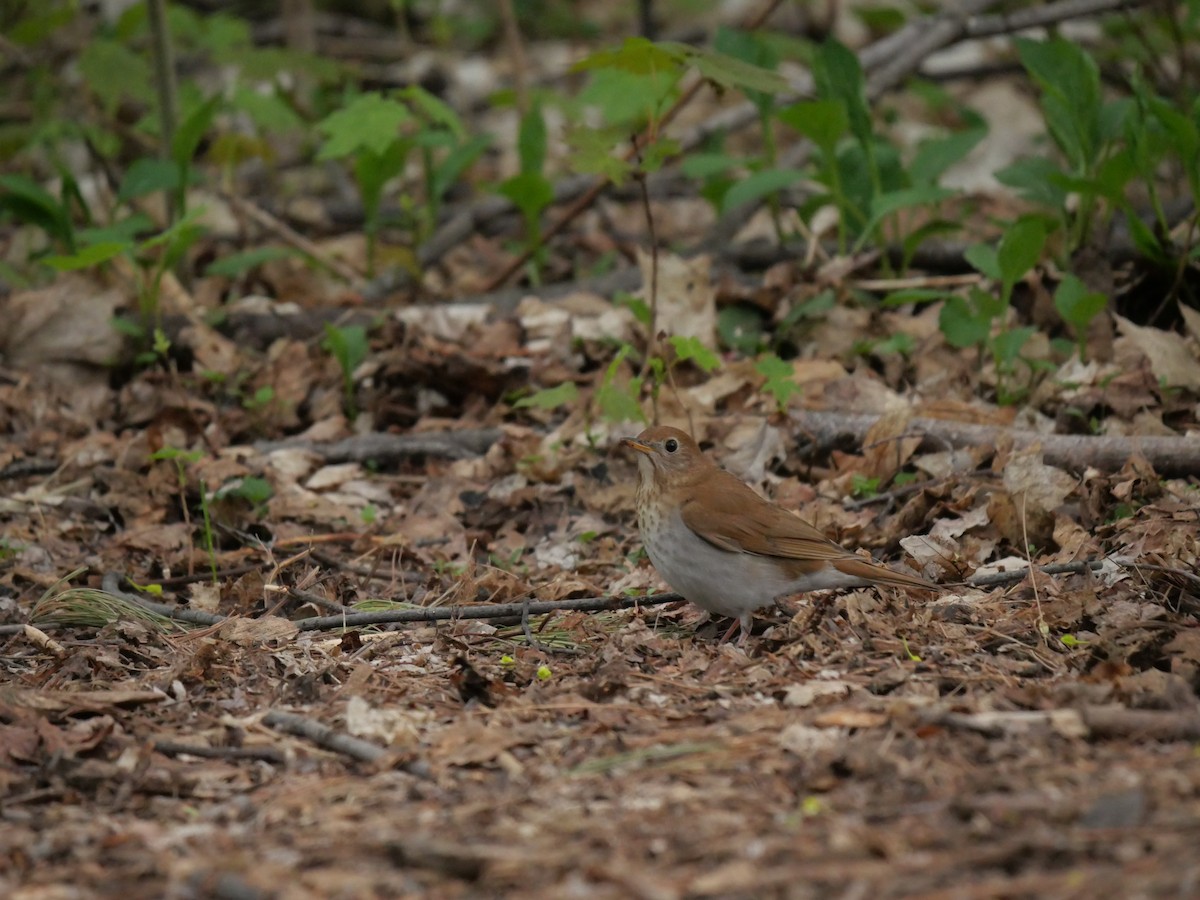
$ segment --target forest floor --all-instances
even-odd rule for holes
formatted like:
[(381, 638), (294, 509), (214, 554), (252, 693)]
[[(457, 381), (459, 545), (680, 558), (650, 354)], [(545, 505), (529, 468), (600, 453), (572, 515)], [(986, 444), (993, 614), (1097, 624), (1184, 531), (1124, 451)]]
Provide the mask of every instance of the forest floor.
[[(113, 370), (109, 317), (134, 303), (129, 282), (79, 273), (1, 296), (0, 468), (0, 895), (13, 898), (274, 897), (789, 898), (1184, 897), (1200, 895), (1200, 464), (1200, 314), (1188, 309), (1154, 322), (1128, 268), (1110, 266), (1116, 301), (1087, 335), (1088, 358), (1030, 370), (1018, 401), (998, 403), (1004, 375), (976, 351), (945, 342), (937, 303), (888, 307), (858, 301), (888, 278), (875, 259), (789, 255), (752, 265), (773, 225), (762, 213), (720, 252), (688, 261), (663, 251), (658, 324), (671, 334), (698, 325), (711, 347), (720, 309), (763, 309), (772, 327), (822, 294), (837, 301), (796, 321), (782, 405), (756, 360), (725, 350), (714, 372), (682, 360), (645, 411), (689, 428), (718, 461), (843, 544), (945, 584), (940, 596), (876, 589), (819, 592), (766, 607), (745, 644), (720, 642), (727, 624), (669, 596), (641, 549), (633, 508), (637, 462), (617, 444), (643, 427), (602, 405), (617, 345), (635, 349), (614, 383), (627, 389), (648, 343), (636, 315), (588, 280), (556, 294), (533, 285), (481, 295), (521, 230), (514, 215), (463, 239), (433, 267), (421, 292), (363, 287), (292, 257), (265, 262), (252, 276), (195, 278), (166, 304), (165, 331), (187, 359)], [(642, 201), (629, 192), (609, 195), (551, 243), (546, 272), (565, 284), (582, 260), (610, 254), (630, 290), (642, 283), (632, 248), (645, 237)], [(720, 223), (706, 202), (661, 180), (651, 204), (661, 246), (699, 246)], [(344, 375), (325, 345), (324, 323), (369, 323), (370, 352), (352, 374), (357, 421), (348, 417)], [(313, 251), (362, 269), (364, 236), (330, 228), (312, 231)], [(206, 197), (220, 211), (273, 203), (250, 192)], [(1045, 293), (1039, 271), (1019, 288), (1030, 321)], [(979, 232), (1013, 201), (976, 197)], [(567, 403), (519, 403), (569, 382), (576, 391)], [(908, 284), (974, 276), (958, 271), (911, 270)], [(515, 604), (501, 616), (453, 617), (454, 608)], [(298, 304), (294, 316), (263, 312), (262, 296)], [(153, 614), (144, 600), (191, 612), (190, 621)], [(203, 315), (239, 293), (217, 328)]]

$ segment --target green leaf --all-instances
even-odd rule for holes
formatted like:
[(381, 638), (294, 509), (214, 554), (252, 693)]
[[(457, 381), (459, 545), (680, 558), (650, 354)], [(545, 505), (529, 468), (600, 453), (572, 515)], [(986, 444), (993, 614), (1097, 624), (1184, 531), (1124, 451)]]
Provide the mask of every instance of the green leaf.
[(649, 327), (652, 318), (649, 306), (643, 299), (623, 291), (616, 291), (613, 297), (613, 304), (617, 307), (627, 307), (633, 314), (635, 319), (644, 326)]
[(1017, 190), (1021, 197), (1032, 202), (1041, 204), (1056, 210), (1064, 209), (1067, 198), (1067, 192), (1053, 183), (1052, 177), (1061, 174), (1061, 170), (1054, 162), (1044, 158), (1032, 158), (1019, 161), (995, 173), (996, 179), (1001, 183)]
[(547, 410), (555, 409), (561, 406), (573, 403), (578, 399), (578, 389), (574, 382), (564, 382), (558, 386), (541, 390), (529, 396), (518, 399), (514, 405), (514, 409), (533, 408)]
[(673, 73), (676, 78), (683, 73), (682, 55), (675, 49), (681, 45), (656, 44), (642, 37), (628, 37), (620, 47), (599, 50), (589, 55), (572, 66), (571, 70), (576, 72), (597, 69), (615, 69), (637, 74), (649, 74), (661, 72)]
[(440, 198), (457, 183), (462, 175), (487, 148), (491, 143), (491, 135), (477, 135), (458, 145), (436, 166), (430, 188), (435, 197)]
[(399, 96), (428, 123), (446, 130), (458, 141), (466, 140), (466, 130), (462, 120), (453, 108), (421, 86), (413, 85), (400, 91)]
[(794, 371), (792, 365), (773, 354), (765, 354), (755, 363), (755, 371), (767, 379), (762, 388), (775, 399), (777, 406), (781, 411), (785, 409), (791, 396), (801, 392), (801, 388), (793, 380)]
[(496, 189), (497, 193), (508, 198), (520, 209), (527, 219), (536, 218), (554, 199), (553, 185), (539, 172), (523, 172), (502, 182)]
[(849, 116), (845, 103), (839, 100), (801, 101), (777, 111), (775, 115), (781, 122), (809, 138), (826, 154), (832, 158), (837, 143), (849, 130)]
[(400, 139), (400, 127), (412, 121), (413, 115), (404, 104), (387, 98), (375, 91), (358, 96), (342, 109), (331, 114), (317, 124), (317, 130), (328, 137), (318, 153), (318, 161), (353, 156), (364, 149), (382, 157), (391, 146)]
[(296, 131), (304, 127), (305, 122), (289, 104), (276, 93), (263, 93), (245, 86), (239, 86), (234, 90), (230, 104), (237, 110), (246, 114), (260, 130), (277, 134), (292, 131)]
[(279, 259), (299, 256), (299, 253), (291, 248), (276, 246), (264, 246), (253, 250), (229, 255), (214, 261), (207, 266), (204, 273), (207, 276), (217, 276), (236, 277), (267, 262)]
[(84, 85), (101, 101), (106, 117), (113, 118), (120, 103), (128, 99), (133, 100), (144, 106), (156, 107), (156, 98), (153, 91), (154, 77), (148, 62), (120, 43), (106, 38), (94, 37), (87, 42), (79, 59), (79, 70)]
[(51, 238), (60, 242), (70, 251), (75, 250), (75, 237), (69, 210), (36, 182), (23, 174), (0, 175), (0, 213), (8, 212), (22, 222), (42, 228)]
[(1101, 292), (1089, 291), (1084, 283), (1075, 274), (1067, 273), (1059, 284), (1054, 296), (1055, 307), (1064, 320), (1075, 328), (1077, 332), (1085, 332), (1092, 319), (1107, 307), (1108, 297)]
[(917, 185), (934, 185), (950, 167), (963, 159), (986, 137), (988, 130), (986, 124), (981, 124), (941, 138), (929, 139), (920, 143), (908, 170), (913, 183)]
[(131, 163), (122, 180), (118, 193), (117, 200), (122, 203), (160, 191), (175, 192), (181, 187), (181, 172), (179, 166), (172, 161), (149, 157), (142, 157)]
[[(598, 110), (608, 126), (615, 128), (613, 139), (607, 142), (610, 147), (615, 143), (626, 142), (633, 131), (653, 118), (675, 88), (678, 79), (676, 74), (660, 72), (638, 73), (615, 69), (601, 69), (593, 73), (588, 84), (579, 94), (574, 105), (579, 109), (578, 116), (582, 117), (585, 111), (592, 109)], [(572, 130), (585, 131), (590, 127), (577, 122)]]
[(764, 328), (763, 315), (754, 308), (741, 305), (732, 305), (719, 309), (717, 317), (717, 331), (720, 338), (726, 346), (745, 356), (754, 356), (763, 345)]
[(541, 106), (535, 103), (521, 121), (518, 136), (518, 154), (520, 162), (520, 173), (543, 174), (547, 144), (547, 132)]
[(1059, 38), (1041, 42), (1017, 37), (1015, 41), (1021, 62), (1042, 90), (1042, 106), (1047, 125), (1053, 138), (1078, 172), (1085, 172), (1094, 165), (1099, 156), (1101, 96), (1099, 68), (1094, 59), (1075, 43)]
[(273, 496), (273, 489), (270, 483), (264, 479), (253, 476), (246, 476), (222, 486), (214, 492), (214, 499), (241, 498), (256, 506), (266, 502)]
[(963, 297), (955, 295), (948, 298), (939, 315), (939, 327), (948, 343), (952, 346), (960, 349), (985, 344), (990, 333), (991, 317), (980, 315), (978, 311), (972, 308)]
[(870, 109), (866, 100), (865, 83), (861, 66), (856, 55), (841, 43), (831, 39), (819, 46), (813, 60), (813, 74), (819, 99), (840, 101), (844, 106), (849, 118), (850, 129), (863, 148), (872, 144), (873, 134)]
[(995, 281), (1002, 281), (1002, 273), (999, 263), (996, 249), (990, 245), (982, 244), (976, 244), (968, 247), (964, 252), (964, 258), (969, 264), (986, 277)]
[(697, 68), (702, 76), (723, 88), (771, 95), (784, 93), (788, 88), (788, 82), (776, 72), (712, 49), (680, 44), (665, 45), (677, 49), (681, 56)]
[(365, 360), (369, 347), (365, 327), (358, 325), (335, 326), (326, 322), (324, 327), (325, 337), (320, 345), (336, 359), (343, 373), (347, 377)]
[(803, 171), (796, 169), (766, 169), (755, 173), (738, 182), (726, 192), (722, 200), (722, 212), (726, 213), (745, 204), (758, 201), (780, 190), (803, 180), (806, 176)]
[(60, 271), (71, 271), (89, 268), (108, 261), (132, 249), (132, 243), (116, 242), (100, 242), (83, 248), (75, 254), (50, 256), (43, 258), (43, 262)]
[(189, 112), (178, 125), (171, 143), (171, 159), (182, 168), (189, 165), (200, 143), (212, 122), (221, 101), (221, 97), (218, 93)]
[(1032, 325), (1000, 332), (991, 341), (992, 352), (1001, 370), (1011, 370), (1013, 364), (1018, 357), (1021, 350), (1032, 335), (1037, 331)]
[(667, 341), (674, 349), (679, 360), (684, 361), (690, 360), (706, 373), (709, 373), (720, 367), (720, 359), (715, 352), (706, 346), (697, 337), (671, 336)]
[(726, 153), (693, 153), (684, 158), (680, 165), (680, 170), (685, 176), (702, 180), (723, 174), (738, 165), (738, 161)]
[(997, 250), (997, 262), (1004, 284), (1010, 288), (1040, 261), (1046, 240), (1045, 224), (1039, 218), (1028, 216), (1020, 219), (1010, 227), (1002, 237)]

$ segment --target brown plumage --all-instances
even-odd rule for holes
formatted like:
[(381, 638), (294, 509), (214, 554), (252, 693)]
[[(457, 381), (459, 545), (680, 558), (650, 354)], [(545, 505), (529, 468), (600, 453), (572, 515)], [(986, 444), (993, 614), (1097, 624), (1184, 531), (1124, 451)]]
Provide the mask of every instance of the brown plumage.
[(784, 595), (819, 589), (883, 584), (926, 590), (941, 590), (936, 585), (917, 576), (898, 572), (845, 550), (803, 519), (759, 496), (744, 483), (709, 460), (686, 432), (665, 425), (645, 429), (636, 439), (623, 439), (622, 444), (638, 451), (639, 483), (636, 496), (639, 527), (647, 553), (661, 576), (675, 590), (702, 609), (739, 619), (743, 641), (749, 633), (754, 611)]

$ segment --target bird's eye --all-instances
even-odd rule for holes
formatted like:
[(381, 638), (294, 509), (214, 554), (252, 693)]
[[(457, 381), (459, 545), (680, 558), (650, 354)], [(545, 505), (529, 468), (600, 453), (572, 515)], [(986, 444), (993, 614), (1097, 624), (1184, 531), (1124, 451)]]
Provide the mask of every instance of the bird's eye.
[(676, 439), (670, 438), (664, 444), (665, 450), (669, 453), (675, 453), (678, 449), (679, 445)]

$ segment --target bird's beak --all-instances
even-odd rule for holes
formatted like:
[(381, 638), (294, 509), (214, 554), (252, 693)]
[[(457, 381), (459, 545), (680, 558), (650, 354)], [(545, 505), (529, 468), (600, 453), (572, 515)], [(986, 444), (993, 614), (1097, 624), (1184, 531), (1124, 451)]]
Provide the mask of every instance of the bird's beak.
[(620, 442), (621, 446), (629, 447), (634, 450), (648, 455), (653, 453), (654, 449), (649, 445), (642, 442), (634, 438), (623, 438)]

